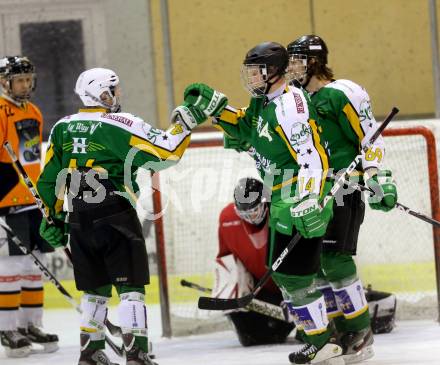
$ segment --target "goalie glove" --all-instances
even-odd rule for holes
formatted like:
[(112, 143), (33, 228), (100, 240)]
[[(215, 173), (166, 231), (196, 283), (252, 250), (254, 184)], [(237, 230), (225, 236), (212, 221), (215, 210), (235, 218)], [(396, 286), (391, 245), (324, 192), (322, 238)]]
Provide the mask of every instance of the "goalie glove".
[(172, 123), (176, 123), (180, 122), (184, 124), (184, 125), (188, 130), (192, 130), (194, 128), (198, 125), (204, 122), (207, 118), (201, 111), (198, 107), (184, 103), (178, 106), (172, 111), (170, 119)]
[(211, 297), (227, 299), (233, 299), (241, 297), (250, 293), (253, 287), (254, 283), (253, 277), (247, 270), (239, 259), (232, 254), (230, 254), (216, 259), (215, 266), (215, 279), (214, 286)]
[(392, 176), (392, 172), (389, 170), (380, 170), (366, 181), (367, 185), (374, 193), (374, 195), (368, 197), (368, 202), (370, 207), (375, 210), (379, 210), (387, 212), (394, 208), (397, 202), (397, 190), (395, 182)]
[(195, 83), (188, 85), (184, 92), (184, 99), (186, 103), (193, 105), (199, 108), (207, 117), (211, 116), (215, 117), (219, 115), (227, 105), (228, 101), (227, 97), (222, 93), (213, 89), (207, 85), (202, 83)]

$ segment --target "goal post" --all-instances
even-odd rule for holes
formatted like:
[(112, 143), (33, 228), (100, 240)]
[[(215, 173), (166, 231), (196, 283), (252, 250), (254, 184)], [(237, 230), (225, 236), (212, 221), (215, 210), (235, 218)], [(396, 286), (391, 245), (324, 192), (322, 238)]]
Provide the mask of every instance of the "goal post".
[[(193, 139), (182, 159), (175, 167), (154, 174), (153, 181), (154, 190), (153, 199), (154, 213), (161, 217), (154, 222), (163, 329), (164, 336), (198, 333), (227, 327), (222, 314), (197, 310), (198, 292), (180, 286), (180, 279), (191, 280), (206, 287), (213, 287), (213, 266), (218, 246), (217, 235), (218, 217), (222, 208), (232, 201), (232, 191), (239, 178), (247, 176), (258, 177), (253, 161), (247, 154), (223, 149), (221, 133), (193, 133)], [(361, 278), (365, 284), (372, 284), (374, 289), (395, 292), (398, 298), (398, 318), (415, 318), (423, 310), (440, 319), (440, 229), (395, 210), (388, 213), (376, 212), (367, 208), (359, 239), (357, 260)], [(399, 202), (440, 221), (438, 169), (438, 159), (435, 136), (431, 130), (423, 126), (404, 127), (385, 129), (386, 148), (385, 167), (391, 168), (397, 181)]]

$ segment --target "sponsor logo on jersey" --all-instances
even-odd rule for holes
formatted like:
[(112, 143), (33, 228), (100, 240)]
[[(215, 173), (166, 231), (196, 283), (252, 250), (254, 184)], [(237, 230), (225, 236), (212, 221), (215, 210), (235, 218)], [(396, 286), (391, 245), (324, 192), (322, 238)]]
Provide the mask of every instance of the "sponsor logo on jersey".
[(267, 121), (263, 126), (264, 121), (261, 117), (260, 115), (257, 122), (257, 131), (260, 138), (264, 137), (268, 139), (269, 142), (272, 142), (272, 137), (270, 134)]
[(125, 117), (119, 115), (106, 113), (101, 116), (104, 118), (109, 119), (123, 124), (131, 127), (133, 123), (133, 121)]
[(296, 104), (297, 112), (300, 113), (305, 113), (305, 111), (304, 104), (300, 95), (296, 93), (293, 93), (295, 102)]
[(237, 226), (241, 224), (241, 221), (240, 220), (236, 220), (234, 221), (226, 222), (222, 223), (223, 228), (224, 227)]
[(293, 124), (291, 132), (290, 140), (291, 144), (293, 147), (297, 147), (308, 142), (312, 136), (312, 132), (310, 126), (304, 123), (303, 123), (298, 122)]
[(265, 173), (270, 174), (272, 173), (271, 164), (271, 160), (263, 156), (259, 153), (255, 151), (255, 153), (251, 156), (254, 158), (257, 170), (258, 169), (262, 169)]
[(67, 129), (69, 132), (74, 133), (88, 133), (93, 134), (96, 130), (97, 128), (102, 126), (102, 123), (100, 122), (89, 125), (82, 122), (74, 122), (70, 123)]
[(363, 100), (360, 105), (359, 116), (360, 122), (362, 122), (366, 120), (371, 120), (373, 116), (372, 114), (372, 110), (370, 101), (368, 100)]

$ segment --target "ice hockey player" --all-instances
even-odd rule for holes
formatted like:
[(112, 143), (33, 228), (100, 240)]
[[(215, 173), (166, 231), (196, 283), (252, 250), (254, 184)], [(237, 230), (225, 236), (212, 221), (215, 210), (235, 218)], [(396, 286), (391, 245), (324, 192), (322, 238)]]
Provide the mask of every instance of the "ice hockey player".
[(288, 53), (282, 45), (272, 42), (265, 42), (251, 49), (246, 55), (243, 63), (242, 78), (252, 97), (248, 108), (239, 110), (228, 107), (216, 107), (218, 100), (222, 100), (224, 95), (204, 84), (190, 84), (185, 91), (185, 101), (193, 105), (199, 106), (207, 115), (215, 117), (215, 123), (230, 136), (238, 140), (238, 144), (246, 142), (252, 145), (256, 166), (264, 183), (271, 191), (271, 203), (269, 220), (270, 238), (268, 261), (269, 266), (278, 257), (296, 232), (301, 234), (302, 238), (272, 276), (275, 282), (281, 289), (285, 298), (291, 301), (298, 319), (296, 324), (304, 328), (306, 344), (301, 351), (290, 356), (290, 361), (295, 364), (318, 363), (342, 356), (342, 348), (327, 326), (328, 322), (323, 294), (314, 286), (314, 280), (319, 268), (322, 239), (332, 215), (333, 201), (329, 200), (323, 208), (319, 206), (328, 187), (324, 180), (328, 171), (328, 158), (324, 149), (321, 145), (316, 123), (316, 114), (302, 90), (286, 85), (285, 74), (288, 63)]
[[(360, 151), (360, 146), (373, 134), (377, 127), (371, 108), (370, 97), (364, 88), (349, 80), (333, 80), (333, 72), (327, 65), (328, 50), (324, 41), (316, 35), (305, 35), (290, 43), (287, 48), (289, 53), (289, 76), (307, 90), (319, 115), (318, 122), (320, 134), (330, 158), (330, 166), (335, 174), (346, 168)], [(334, 317), (344, 350), (345, 363), (359, 362), (374, 355), (372, 347), (373, 340), (367, 303), (353, 258), (356, 253), (359, 230), (364, 218), (365, 207), (360, 191), (346, 191), (342, 199), (337, 199), (333, 209), (334, 217), (328, 227), (323, 243), (323, 251), (321, 259), (322, 275), (327, 283), (322, 289), (329, 304), (327, 310), (330, 316)], [(387, 212), (393, 208), (397, 200), (397, 190), (390, 170), (381, 170), (381, 164), (385, 154), (383, 137), (379, 137), (365, 155), (355, 175), (350, 177), (361, 183), (365, 182), (376, 194), (368, 199), (370, 208)]]
[(24, 184), (20, 183), (19, 177), (11, 162), (6, 150), (2, 148), (4, 142), (8, 140), (30, 178), (35, 182), (40, 172), (40, 154), (42, 137), (43, 119), (39, 108), (29, 101), (35, 87), (36, 79), (35, 68), (28, 58), (21, 56), (0, 58), (0, 81), (2, 88), (0, 100), (0, 219), (6, 226), (6, 230), (0, 224), (0, 333), (1, 343), (9, 357), (24, 357), (30, 354), (33, 342), (43, 346), (43, 352), (52, 352), (58, 350), (58, 337), (53, 334), (48, 334), (42, 331), (43, 304), (44, 298), (42, 275), (29, 256), (24, 254), (13, 242), (7, 230), (11, 230), (16, 237), (43, 262), (45, 254), (54, 250), (38, 235), (39, 224), (41, 216), (34, 199)]
[[(218, 231), (219, 247), (216, 262), (216, 280), (212, 296), (219, 297), (241, 296), (249, 293), (253, 286), (267, 271), (266, 263), (268, 234), (268, 214), (270, 194), (260, 180), (248, 177), (239, 180), (234, 190), (234, 202), (224, 207), (220, 214)], [(234, 326), (240, 342), (244, 346), (283, 343), (294, 328), (294, 324), (252, 311), (235, 311), (227, 314)], [(283, 298), (280, 289), (270, 280), (257, 295), (256, 299), (279, 306), (283, 303)], [(254, 196), (251, 201), (245, 202), (246, 198), (252, 197), (252, 193)]]
[[(129, 198), (139, 190), (133, 179), (139, 167), (157, 170), (177, 163), (190, 141), (191, 129), (207, 118), (194, 106), (179, 105), (173, 112), (171, 118), (175, 123), (166, 131), (154, 128), (133, 114), (120, 112), (120, 94), (119, 77), (111, 69), (95, 68), (84, 71), (78, 78), (75, 90), (85, 107), (76, 114), (62, 118), (52, 128), (47, 149), (44, 169), (37, 182), (37, 189), (56, 224), (51, 225), (43, 218), (39, 233), (55, 247), (67, 244), (66, 232), (70, 229), (70, 244), (73, 260), (75, 282), (78, 289), (84, 291), (81, 303), (82, 312), (80, 341), (81, 347), (79, 365), (104, 365), (112, 364), (104, 352), (104, 323), (107, 313), (107, 305), (113, 284), (116, 288), (120, 299), (118, 314), (128, 365), (154, 365), (147, 352), (147, 316), (144, 301), (145, 292), (144, 285), (149, 283), (148, 260), (140, 222)], [(67, 191), (68, 223), (65, 223), (65, 214), (62, 209), (65, 190)]]

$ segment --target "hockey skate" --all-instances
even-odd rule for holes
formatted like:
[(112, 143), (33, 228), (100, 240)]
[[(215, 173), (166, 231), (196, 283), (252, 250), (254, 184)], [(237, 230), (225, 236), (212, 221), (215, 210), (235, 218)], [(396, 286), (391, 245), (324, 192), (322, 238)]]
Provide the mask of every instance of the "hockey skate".
[(135, 336), (132, 334), (122, 334), (123, 341), (126, 354), (126, 365), (158, 365), (157, 363), (152, 361), (151, 357), (145, 352), (135, 345)]
[(53, 334), (49, 334), (44, 332), (36, 326), (30, 325), (27, 330), (19, 327), (18, 331), (30, 341), (31, 343), (41, 345), (43, 349), (31, 349), (32, 353), (36, 352), (37, 353), (41, 352), (44, 353), (51, 353), (56, 351), (59, 349), (58, 342), (59, 340), (57, 335)]
[(337, 341), (335, 337), (331, 337), (323, 346), (319, 348), (316, 346), (311, 344), (307, 344), (300, 350), (296, 352), (289, 354), (289, 361), (293, 364), (308, 364), (331, 365), (344, 365), (344, 361), (342, 357), (343, 349), (341, 344)]
[(90, 342), (90, 336), (83, 334), (81, 334), (80, 337), (81, 349), (81, 353), (78, 365), (120, 365), (111, 361), (106, 354), (105, 354), (103, 350), (89, 349), (87, 347)]
[(0, 334), (1, 341), (1, 345), (5, 348), (6, 355), (9, 357), (18, 358), (22, 357), (26, 357), (30, 354), (32, 345), (29, 339), (21, 334), (20, 332), (16, 331), (1, 331)]
[(372, 345), (374, 341), (373, 334), (371, 328), (367, 328), (357, 332), (348, 332), (342, 337), (341, 342), (343, 346), (344, 350), (343, 357), (346, 364), (358, 363), (368, 359), (374, 356), (374, 351)]

